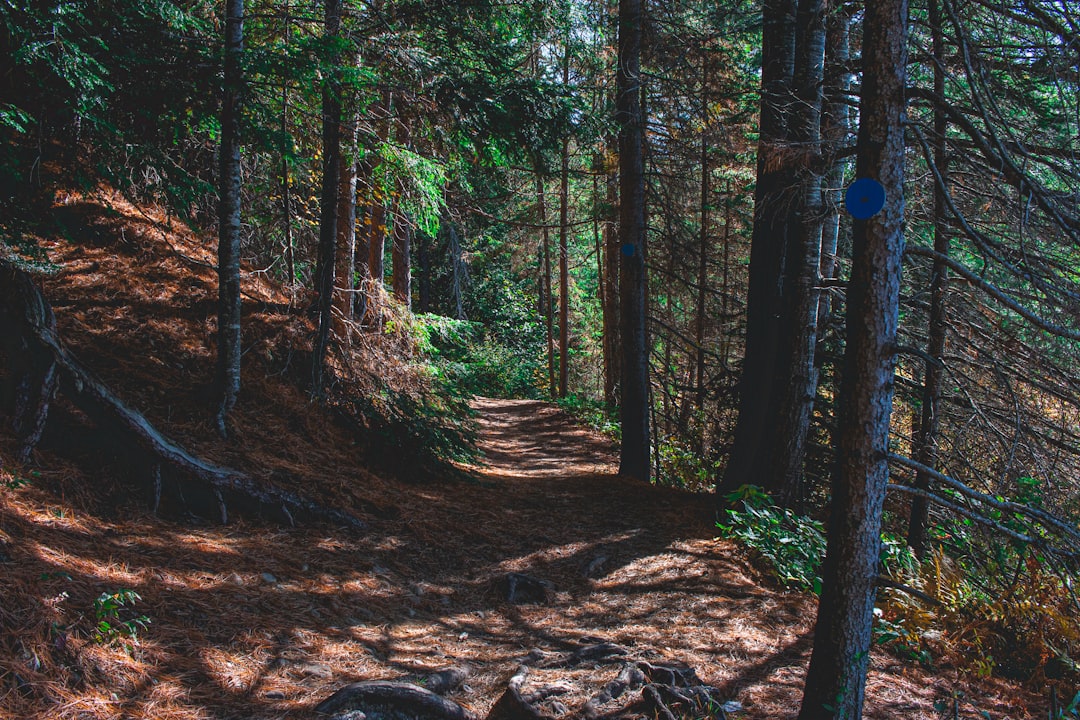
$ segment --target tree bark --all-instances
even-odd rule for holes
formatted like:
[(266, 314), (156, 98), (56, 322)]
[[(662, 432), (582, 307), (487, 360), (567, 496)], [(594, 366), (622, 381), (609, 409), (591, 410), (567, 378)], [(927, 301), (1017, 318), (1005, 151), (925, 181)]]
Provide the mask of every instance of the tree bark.
[(856, 176), (878, 179), (887, 193), (884, 209), (869, 220), (855, 220), (853, 231), (853, 264), (847, 302), (847, 343), (839, 402), (836, 464), (834, 469), (827, 553), (822, 569), (823, 587), (815, 630), (815, 638), (799, 720), (843, 718), (857, 720), (861, 717), (871, 641), (871, 628), (879, 565), (881, 514), (888, 479), (887, 446), (893, 391), (903, 237), (904, 122), (908, 9), (907, 0), (880, 0), (867, 4), (863, 26), (863, 71)]
[[(913, 458), (922, 465), (932, 468), (936, 466), (938, 433), (940, 418), (944, 373), (943, 361), (947, 329), (946, 304), (949, 276), (946, 261), (950, 251), (950, 239), (947, 231), (945, 192), (936, 182), (934, 188), (933, 225), (934, 248), (937, 255), (933, 262), (931, 280), (931, 305), (929, 319), (927, 354), (936, 361), (926, 363), (919, 428), (914, 440)], [(907, 541), (916, 557), (921, 559), (925, 556), (927, 548), (926, 528), (928, 519), (929, 501), (925, 496), (915, 495), (910, 508)], [(944, 74), (941, 64), (944, 59), (944, 41), (941, 29), (941, 8), (938, 0), (930, 0), (929, 14), (934, 58), (934, 89), (936, 96), (945, 97)], [(942, 109), (934, 104), (934, 161), (943, 179), (947, 179), (947, 162), (946, 147), (947, 119)], [(926, 472), (918, 471), (913, 487), (925, 491), (929, 489), (931, 478)]]
[(345, 121), (343, 128), (349, 150), (340, 154), (339, 167), (338, 209), (336, 265), (336, 279), (333, 294), (334, 323), (335, 333), (341, 342), (349, 344), (354, 313), (356, 238), (356, 214), (358, 131), (356, 112), (350, 101), (348, 109), (342, 110)]
[[(559, 196), (560, 204), (559, 265), (560, 299), (559, 306), (559, 377), (558, 394), (560, 398), (565, 398), (568, 393), (569, 361), (569, 252), (568, 248), (569, 238), (569, 138), (564, 136), (561, 153), (560, 188)], [(569, 86), (570, 52), (568, 42), (564, 48), (563, 67), (563, 87)]]
[(821, 137), (820, 132), (825, 36), (823, 0), (799, 0), (796, 22), (796, 54), (793, 81), (797, 111), (792, 113), (789, 132), (794, 148), (801, 148), (801, 158), (793, 170), (798, 196), (787, 234), (788, 247), (785, 252), (783, 285), (785, 293), (781, 319), (782, 359), (772, 383), (778, 392), (778, 412), (771, 431), (776, 442), (771, 455), (774, 459), (764, 484), (783, 506), (797, 507), (802, 503), (805, 448), (816, 394), (818, 374), (814, 361), (817, 337), (818, 300), (820, 295), (819, 271), (823, 214)]
[(538, 170), (535, 181), (536, 186), (538, 214), (542, 240), (541, 257), (542, 266), (541, 273), (541, 311), (545, 322), (549, 397), (554, 399), (557, 395), (557, 387), (555, 357), (554, 321), (552, 307), (552, 274), (550, 233), (547, 222), (546, 196), (543, 176)]
[[(334, 66), (323, 86), (322, 103), (323, 174), (320, 207), (321, 212), (319, 241), (316, 274), (318, 298), (318, 327), (313, 345), (311, 393), (320, 400), (324, 394), (325, 359), (332, 319), (332, 304), (335, 282), (337, 240), (341, 121), (342, 112), (337, 62), (334, 57)], [(328, 38), (337, 37), (341, 26), (341, 0), (325, 0), (324, 31)]]
[[(842, 187), (848, 162), (843, 158), (836, 157), (838, 149), (847, 142), (850, 134), (850, 109), (846, 98), (850, 90), (850, 74), (847, 68), (850, 57), (849, 45), (850, 11), (848, 4), (843, 1), (828, 9), (826, 16), (826, 40), (822, 124), (823, 151), (829, 159), (825, 180), (824, 207), (825, 218), (823, 222), (820, 274), (823, 279), (833, 279), (837, 273)], [(818, 327), (822, 328), (831, 314), (833, 305), (831, 295), (827, 291), (819, 296)]]
[(419, 239), (418, 255), (419, 271), (418, 294), (418, 305), (420, 313), (429, 313), (431, 298), (431, 272), (430, 253), (431, 237), (426, 233), (421, 231), (418, 235)]
[[(369, 243), (369, 255), (368, 262), (369, 274), (376, 288), (381, 288), (384, 281), (385, 270), (384, 257), (387, 228), (386, 203), (385, 196), (386, 189), (375, 184), (372, 191), (371, 214), (371, 233)], [(385, 144), (390, 138), (390, 119), (392, 100), (392, 93), (388, 90), (384, 90), (379, 105), (375, 110), (376, 116), (380, 118), (377, 138), (380, 145)]]
[[(288, 152), (283, 149), (280, 166), (282, 201), (283, 242), (287, 277), (287, 284), (290, 294), (290, 307), (295, 295), (296, 272), (295, 251), (292, 228), (291, 184)], [(289, 91), (288, 82), (283, 82), (281, 94), (282, 107), (281, 130), (283, 141), (289, 143), (291, 150), (292, 142), (288, 123), (289, 99)], [(284, 43), (287, 48), (290, 44), (291, 30), (290, 1), (286, 0), (284, 8)]]
[(392, 285), (394, 297), (407, 309), (411, 309), (411, 246), (413, 229), (401, 209), (399, 201), (395, 200), (394, 205), (391, 259), (392, 265)]
[(642, 0), (620, 0), (619, 9), (616, 123), (619, 129), (620, 180), (620, 236), (622, 256), (620, 266), (621, 366), (621, 392), (620, 415), (622, 435), (620, 450), (620, 474), (645, 481), (650, 477), (649, 379), (646, 334), (646, 296), (644, 165), (643, 152), (644, 131), (640, 98), (642, 88), (640, 71), (643, 13)]
[(558, 184), (558, 397), (565, 397), (569, 389), (570, 367), (570, 254), (569, 250), (570, 216), (570, 140), (563, 138), (563, 165)]
[[(353, 316), (357, 323), (365, 324), (368, 313), (368, 296), (372, 289), (369, 265), (369, 252), (372, 223), (373, 173), (372, 150), (366, 146), (362, 148), (358, 139), (358, 153), (363, 152), (357, 164), (356, 175), (356, 191), (355, 212), (357, 213), (354, 237), (354, 275), (358, 276), (353, 301)], [(368, 143), (371, 138), (364, 138)]]
[(240, 121), (242, 109), (243, 77), (242, 72), (244, 0), (228, 0), (226, 4), (226, 20), (224, 74), (224, 93), (221, 118), (222, 128), (219, 162), (219, 197), (218, 284), (218, 349), (215, 380), (218, 401), (215, 419), (218, 432), (223, 438), (227, 436), (226, 419), (235, 405), (241, 382), (241, 330), (240, 253), (241, 213)]
[(607, 187), (606, 192), (606, 214), (603, 232), (603, 239), (605, 259), (602, 283), (604, 289), (603, 320), (603, 337), (605, 364), (604, 385), (604, 401), (608, 409), (614, 409), (619, 403), (618, 384), (621, 372), (619, 330), (620, 326), (618, 289), (621, 258), (616, 210), (618, 206), (618, 191), (619, 175), (614, 163), (615, 154), (614, 149), (605, 158)]
[(725, 495), (745, 484), (761, 484), (768, 473), (774, 429), (770, 426), (777, 404), (774, 382), (781, 344), (779, 319), (782, 313), (784, 252), (789, 225), (789, 199), (784, 196), (794, 184), (787, 150), (789, 113), (795, 58), (796, 0), (765, 0), (763, 11), (762, 56), (762, 87), (756, 187), (747, 300), (747, 326), (743, 364), (739, 384), (739, 405), (732, 452), (717, 490), (717, 501), (723, 504)]

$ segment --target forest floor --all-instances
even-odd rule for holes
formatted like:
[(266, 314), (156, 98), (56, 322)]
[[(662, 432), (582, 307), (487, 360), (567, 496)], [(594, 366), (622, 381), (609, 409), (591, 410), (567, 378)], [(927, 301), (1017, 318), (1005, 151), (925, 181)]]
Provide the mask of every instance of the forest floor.
[[(743, 709), (730, 717), (752, 719), (795, 717), (812, 641), (814, 597), (779, 589), (748, 560), (745, 550), (717, 538), (711, 496), (641, 485), (618, 476), (611, 441), (580, 426), (550, 403), (476, 398), (474, 408), (483, 459), (452, 479), (388, 478), (369, 473), (356, 446), (356, 429), (310, 403), (286, 376), (249, 372), (235, 417), (235, 443), (226, 446), (214, 437), (201, 382), (211, 369), (212, 251), (194, 237), (115, 201), (109, 212), (79, 211), (79, 226), (95, 232), (42, 242), (55, 272), (43, 281), (63, 335), (78, 356), (153, 421), (205, 457), (264, 477), (361, 516), (367, 524), (363, 532), (309, 524), (290, 529), (241, 518), (223, 527), (174, 516), (155, 517), (115, 467), (89, 447), (76, 411), (57, 420), (33, 466), (11, 466), (13, 440), (0, 435), (0, 718), (312, 718), (314, 705), (350, 681), (409, 677), (468, 663), (475, 670), (465, 686), (450, 696), (483, 717), (530, 651), (560, 652), (607, 640), (653, 662), (684, 662)], [(1046, 717), (1040, 699), (1015, 685), (976, 678), (941, 661), (932, 671), (874, 650), (865, 717), (883, 719), (952, 717), (952, 698), (960, 696), (959, 717), (996, 719)], [(253, 357), (273, 355), (278, 341), (296, 333), (287, 297), (257, 274), (245, 281), (245, 341)], [(142, 597), (133, 608), (150, 619), (134, 641), (96, 642), (94, 600), (102, 594), (130, 588)], [(584, 701), (613, 677), (612, 665), (535, 671), (540, 680), (562, 680), (572, 689), (562, 700), (578, 718)], [(510, 604), (500, 584), (512, 571), (552, 583), (545, 602)], [(948, 701), (948, 715), (935, 711), (935, 701)]]

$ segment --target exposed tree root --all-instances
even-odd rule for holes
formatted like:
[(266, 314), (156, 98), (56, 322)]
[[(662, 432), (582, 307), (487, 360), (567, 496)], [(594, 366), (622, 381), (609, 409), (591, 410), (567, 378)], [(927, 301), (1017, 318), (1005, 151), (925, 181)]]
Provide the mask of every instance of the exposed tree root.
[(376, 681), (365, 681), (351, 684), (339, 690), (316, 707), (316, 712), (334, 717), (348, 717), (360, 710), (360, 716), (373, 720), (470, 720), (476, 720), (476, 715), (457, 704), (421, 687), (404, 682)]
[(284, 490), (268, 487), (241, 472), (215, 465), (196, 457), (155, 428), (141, 413), (128, 406), (63, 346), (56, 329), (55, 318), (49, 305), (29, 275), (8, 261), (0, 259), (0, 331), (11, 372), (5, 405), (10, 408), (12, 427), (20, 442), (19, 457), (25, 461), (39, 441), (47, 419), (49, 404), (57, 388), (104, 431), (119, 437), (126, 443), (135, 443), (147, 456), (152, 488), (152, 505), (155, 510), (161, 494), (161, 470), (169, 467), (177, 478), (185, 478), (188, 485), (194, 480), (202, 485), (189, 487), (196, 492), (209, 490), (214, 497), (221, 522), (228, 521), (226, 497), (248, 508), (252, 506), (264, 511), (276, 511), (291, 525), (296, 513), (357, 528), (364, 524), (347, 513), (325, 507)]

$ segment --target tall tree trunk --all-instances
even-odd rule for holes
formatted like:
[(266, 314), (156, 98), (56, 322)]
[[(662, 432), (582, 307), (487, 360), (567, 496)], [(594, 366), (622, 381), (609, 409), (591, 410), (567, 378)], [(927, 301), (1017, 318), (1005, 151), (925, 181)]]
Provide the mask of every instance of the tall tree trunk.
[[(281, 158), (281, 178), (283, 229), (283, 240), (287, 277), (287, 286), (290, 292), (290, 306), (295, 296), (294, 289), (297, 281), (296, 274), (295, 251), (292, 229), (291, 186), (290, 178), (289, 153), (283, 150)], [(292, 141), (288, 126), (289, 107), (289, 88), (286, 81), (282, 87), (282, 102), (281, 131), (283, 142), (287, 142), (292, 150)], [(287, 48), (290, 44), (291, 30), (290, 2), (286, 0), (284, 10), (284, 43)]]
[(541, 309), (545, 321), (548, 379), (548, 390), (550, 398), (555, 398), (557, 394), (555, 355), (554, 321), (552, 309), (552, 272), (550, 238), (550, 233), (547, 220), (546, 196), (543, 176), (537, 171), (536, 178), (536, 186), (539, 222), (541, 229), (542, 242)]
[(333, 294), (334, 323), (335, 333), (341, 342), (349, 344), (353, 315), (355, 289), (356, 210), (358, 133), (357, 113), (351, 106), (342, 112), (345, 122), (343, 130), (349, 146), (348, 151), (340, 154), (339, 165), (338, 212), (337, 234), (336, 279)]
[(558, 392), (559, 398), (566, 397), (568, 390), (569, 360), (569, 259), (568, 244), (569, 226), (568, 203), (568, 140), (564, 139), (563, 143), (560, 185), (560, 224), (559, 247), (559, 281), (560, 287), (559, 310), (559, 371)]
[[(841, 1), (828, 9), (826, 16), (826, 38), (822, 125), (823, 151), (829, 159), (825, 180), (824, 206), (825, 218), (823, 223), (820, 274), (823, 279), (833, 279), (838, 269), (837, 254), (839, 241), (842, 188), (848, 160), (836, 156), (838, 149), (847, 142), (850, 134), (850, 108), (846, 99), (850, 89), (850, 74), (847, 68), (850, 57), (849, 47), (850, 9), (848, 2)], [(832, 296), (826, 291), (819, 297), (818, 327), (823, 328), (832, 311)]]
[(455, 309), (455, 318), (459, 320), (467, 320), (464, 310), (463, 291), (466, 278), (465, 265), (460, 238), (454, 225), (450, 220), (448, 215), (444, 214), (440, 226), (440, 232), (446, 232), (447, 243), (451, 264), (452, 277), (451, 294)]
[(836, 463), (833, 475), (827, 554), (822, 569), (823, 587), (799, 720), (833, 719), (858, 720), (862, 713), (879, 563), (881, 516), (888, 476), (886, 455), (893, 391), (903, 237), (904, 119), (907, 54), (908, 0), (878, 0), (867, 4), (863, 25), (863, 68), (856, 176), (877, 179), (887, 192), (884, 209), (870, 220), (856, 220), (853, 229), (853, 265), (847, 300), (847, 343), (839, 402)]
[(431, 268), (430, 255), (431, 237), (425, 232), (419, 232), (417, 236), (419, 238), (418, 251), (419, 276), (418, 281), (418, 304), (419, 312), (423, 314), (431, 312)]
[[(356, 291), (353, 298), (353, 317), (357, 323), (365, 324), (368, 314), (368, 297), (372, 290), (369, 266), (369, 249), (372, 232), (373, 165), (371, 148), (365, 147), (356, 167), (356, 190), (355, 211), (358, 215), (355, 219), (353, 271), (358, 280), (355, 286)], [(358, 154), (360, 151), (360, 144), (358, 140)]]
[[(560, 260), (559, 264), (560, 290), (559, 321), (559, 397), (564, 398), (568, 393), (569, 361), (569, 253), (568, 249), (569, 237), (569, 137), (564, 137), (562, 145), (560, 181), (560, 235), (559, 240)], [(565, 89), (569, 87), (570, 52), (568, 38), (564, 48), (562, 81)]]
[[(603, 316), (604, 374), (604, 403), (612, 411), (619, 403), (618, 384), (621, 372), (619, 327), (619, 295), (618, 291), (621, 257), (616, 211), (618, 204), (618, 192), (619, 174), (614, 162), (615, 152), (613, 147), (605, 156), (606, 180), (607, 184), (603, 238), (605, 259), (602, 283), (604, 290)], [(610, 139), (608, 144), (615, 144)]]
[(241, 305), (239, 252), (241, 225), (240, 121), (243, 86), (242, 68), (244, 0), (227, 0), (226, 7), (225, 52), (224, 61), (224, 93), (221, 119), (222, 127), (219, 176), (218, 309), (218, 350), (215, 381), (218, 398), (216, 422), (219, 435), (227, 437), (226, 418), (235, 405), (241, 382)]
[[(313, 345), (312, 366), (312, 396), (322, 399), (324, 392), (325, 359), (332, 319), (332, 304), (335, 280), (335, 259), (337, 247), (338, 199), (340, 160), (341, 120), (342, 111), (338, 78), (339, 71), (335, 66), (328, 74), (322, 93), (323, 176), (320, 203), (321, 216), (316, 275), (317, 283), (319, 324)], [(340, 0), (325, 0), (325, 36), (335, 38), (340, 33), (341, 19)], [(332, 62), (336, 66), (338, 59), (333, 57)]]
[[(946, 224), (946, 201), (944, 189), (935, 182), (933, 231), (935, 252), (939, 255), (933, 261), (931, 281), (931, 305), (929, 319), (927, 354), (937, 362), (926, 363), (920, 421), (914, 444), (914, 458), (925, 467), (936, 467), (938, 431), (939, 427), (944, 374), (943, 361), (947, 329), (946, 300), (949, 279), (948, 268), (944, 260), (950, 252), (950, 240)], [(926, 552), (926, 529), (928, 517), (928, 499), (921, 496), (915, 496), (910, 507), (907, 541), (917, 558), (922, 559)], [(941, 29), (941, 8), (938, 0), (930, 0), (929, 19), (931, 27), (934, 59), (934, 92), (939, 97), (945, 97), (945, 79), (941, 64), (944, 59), (944, 41)], [(947, 178), (947, 162), (946, 147), (947, 119), (941, 106), (934, 104), (934, 162), (943, 178)], [(930, 476), (921, 470), (916, 476), (914, 486), (926, 491), (930, 485)]]
[(796, 0), (765, 0), (763, 10), (762, 55), (762, 87), (754, 219), (752, 235), (747, 303), (747, 325), (743, 364), (739, 384), (739, 405), (732, 452), (717, 490), (718, 500), (744, 484), (761, 484), (771, 458), (773, 431), (771, 423), (777, 402), (774, 381), (781, 343), (779, 318), (782, 312), (784, 255), (789, 224), (789, 199), (786, 195), (793, 183), (786, 143), (788, 139), (788, 119), (795, 60)]
[(411, 309), (411, 254), (412, 228), (396, 198), (394, 204), (391, 260), (392, 264), (392, 285), (394, 297), (407, 309)]
[(646, 333), (646, 296), (644, 166), (643, 149), (644, 131), (640, 97), (642, 89), (640, 70), (643, 13), (642, 0), (619, 0), (619, 10), (616, 121), (619, 131), (620, 180), (620, 238), (623, 257), (620, 264), (620, 303), (622, 352), (620, 417), (622, 432), (620, 451), (620, 474), (647, 482), (650, 476), (649, 387)]
[(818, 374), (814, 361), (816, 348), (822, 223), (822, 163), (820, 125), (825, 37), (824, 0), (799, 0), (796, 22), (796, 56), (793, 80), (797, 110), (791, 114), (790, 137), (795, 147), (803, 150), (794, 172), (799, 195), (787, 235), (789, 245), (785, 254), (783, 283), (785, 294), (781, 323), (783, 362), (778, 365), (774, 385), (778, 390), (778, 414), (771, 431), (776, 440), (770, 472), (765, 484), (784, 506), (795, 507), (802, 502), (805, 449), (816, 394)]
[(708, 131), (710, 127), (709, 107), (710, 97), (710, 69), (709, 57), (703, 59), (702, 82), (702, 113), (703, 127), (700, 150), (701, 177), (700, 182), (700, 209), (697, 281), (697, 293), (695, 309), (695, 395), (695, 406), (699, 412), (704, 409), (705, 389), (705, 359), (706, 299), (706, 287), (708, 280), (708, 257), (710, 230), (711, 192), (711, 169), (709, 153)]
[[(371, 223), (368, 250), (368, 272), (371, 282), (371, 291), (368, 302), (372, 318), (376, 326), (381, 326), (381, 312), (378, 306), (378, 299), (383, 288), (385, 273), (385, 244), (387, 232), (386, 189), (373, 182), (371, 197)], [(389, 141), (393, 98), (389, 89), (384, 89), (377, 107), (374, 112), (378, 121), (377, 142), (380, 147)]]

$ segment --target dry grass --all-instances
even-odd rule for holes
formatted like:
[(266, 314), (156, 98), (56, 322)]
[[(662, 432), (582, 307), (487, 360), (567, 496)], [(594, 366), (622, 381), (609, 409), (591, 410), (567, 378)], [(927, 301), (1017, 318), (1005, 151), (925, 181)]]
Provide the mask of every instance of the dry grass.
[[(595, 637), (624, 644), (642, 658), (683, 660), (744, 706), (743, 718), (794, 717), (811, 642), (813, 599), (769, 588), (732, 544), (714, 539), (710, 497), (637, 485), (614, 476), (612, 447), (549, 406), (535, 402), (477, 401), (486, 466), (472, 469), (474, 482), (392, 481), (364, 470), (362, 430), (309, 403), (291, 375), (312, 328), (281, 291), (259, 274), (245, 281), (245, 385), (235, 417), (237, 441), (225, 446), (212, 435), (206, 390), (213, 358), (213, 249), (192, 233), (108, 196), (115, 211), (103, 211), (100, 201), (72, 196), (70, 237), (42, 239), (59, 272), (43, 281), (64, 335), (78, 355), (165, 430), (205, 456), (359, 514), (370, 523), (364, 535), (325, 527), (280, 528), (243, 520), (223, 527), (149, 516), (137, 492), (138, 462), (122, 470), (114, 455), (87, 443), (77, 413), (54, 418), (54, 431), (31, 469), (11, 466), (12, 442), (0, 436), (0, 569), (5, 583), (0, 612), (0, 718), (304, 718), (319, 701), (350, 680), (390, 678), (469, 662), (478, 672), (454, 699), (482, 714), (496, 700), (520, 658), (532, 649), (561, 650)], [(961, 706), (961, 717), (1035, 718), (1040, 712), (1033, 697), (1016, 687), (979, 682), (946, 667), (932, 674), (875, 654), (866, 717), (934, 718), (933, 702), (961, 690), (976, 704)], [(123, 588), (140, 593), (137, 609), (153, 621), (129, 648), (92, 641), (93, 598)], [(507, 571), (525, 572), (554, 582), (557, 591), (547, 605), (506, 605), (495, 586)], [(574, 709), (613, 674), (610, 667), (558, 672), (580, 688), (566, 701)], [(382, 346), (366, 353), (389, 366), (392, 354)], [(607, 558), (590, 579), (581, 570), (600, 556)], [(408, 370), (398, 364), (399, 382), (411, 382)], [(360, 366), (372, 362), (361, 353), (348, 360)]]

